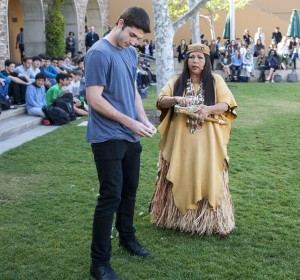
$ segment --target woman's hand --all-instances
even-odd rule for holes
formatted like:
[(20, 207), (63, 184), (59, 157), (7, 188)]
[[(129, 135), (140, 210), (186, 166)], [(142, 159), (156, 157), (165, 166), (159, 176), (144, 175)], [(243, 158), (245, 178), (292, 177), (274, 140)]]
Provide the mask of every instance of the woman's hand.
[(192, 105), (193, 103), (193, 99), (189, 97), (176, 97), (177, 103), (178, 104), (182, 107), (188, 107)]
[(204, 121), (205, 118), (211, 114), (210, 110), (210, 106), (202, 105), (198, 111), (195, 112), (198, 114), (200, 120)]

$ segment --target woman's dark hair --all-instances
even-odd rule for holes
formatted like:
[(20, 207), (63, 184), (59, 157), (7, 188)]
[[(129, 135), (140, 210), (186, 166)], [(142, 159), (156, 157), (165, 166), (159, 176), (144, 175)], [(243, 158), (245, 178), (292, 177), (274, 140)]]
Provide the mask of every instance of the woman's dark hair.
[[(201, 81), (203, 85), (204, 95), (204, 104), (207, 105), (214, 105), (215, 103), (214, 79), (212, 73), (212, 69), (210, 61), (210, 57), (206, 54), (204, 54), (205, 58), (205, 64), (203, 70), (202, 70), (200, 75)], [(188, 58), (189, 60), (188, 56), (187, 58), (184, 62), (184, 66), (182, 72), (177, 80), (174, 85), (174, 96), (183, 96), (184, 93), (186, 89), (187, 81), (190, 77), (190, 74), (188, 66)]]
[(275, 49), (271, 49), (268, 54), (269, 57), (272, 51), (273, 53), (274, 51), (274, 55), (272, 56), (277, 57), (278, 57), (277, 53)]
[(119, 16), (118, 22), (120, 18), (124, 20), (124, 24), (123, 29), (127, 26), (136, 28), (141, 29), (146, 33), (150, 33), (151, 32), (150, 27), (150, 21), (149, 17), (147, 13), (143, 8), (137, 7), (131, 7), (127, 9)]

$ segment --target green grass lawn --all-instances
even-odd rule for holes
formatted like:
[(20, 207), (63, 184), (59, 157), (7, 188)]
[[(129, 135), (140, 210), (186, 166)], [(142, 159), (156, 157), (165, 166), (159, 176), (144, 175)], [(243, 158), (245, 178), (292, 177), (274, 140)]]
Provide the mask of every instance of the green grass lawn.
[[(136, 208), (135, 223), (139, 240), (152, 251), (151, 257), (143, 259), (129, 255), (119, 247), (117, 237), (113, 239), (112, 265), (124, 280), (157, 279), (195, 280), (202, 279), (300, 279), (300, 222), (299, 218), (300, 202), (299, 196), (300, 178), (300, 84), (265, 84), (250, 83), (246, 84), (230, 84), (239, 106), (238, 118), (233, 124), (231, 140), (228, 148), (230, 157), (230, 185), (235, 209), (236, 229), (230, 237), (223, 239), (216, 236), (194, 236), (175, 231), (156, 228), (150, 221), (148, 209), (155, 183), (159, 135), (151, 139), (142, 139), (143, 150), (141, 168), (140, 185)], [(90, 146), (85, 141), (85, 127), (77, 127), (83, 118), (3, 154), (0, 159), (0, 279), (73, 279), (89, 279), (91, 228), (94, 209), (99, 188)], [(154, 109), (156, 93), (155, 88), (148, 90), (149, 96), (144, 101), (146, 109)]]

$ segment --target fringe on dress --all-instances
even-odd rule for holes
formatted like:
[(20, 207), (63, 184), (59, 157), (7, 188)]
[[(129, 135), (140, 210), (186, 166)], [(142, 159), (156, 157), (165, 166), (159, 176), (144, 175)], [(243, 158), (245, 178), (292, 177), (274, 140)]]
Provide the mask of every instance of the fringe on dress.
[(235, 225), (231, 196), (229, 190), (228, 163), (224, 160), (223, 178), (224, 186), (223, 196), (220, 207), (214, 211), (206, 198), (198, 202), (198, 208), (194, 210), (188, 210), (185, 214), (181, 214), (174, 202), (172, 190), (172, 183), (166, 179), (166, 176), (170, 165), (160, 156), (158, 176), (156, 186), (151, 205), (151, 220), (159, 227), (176, 229), (184, 232), (188, 232), (192, 234), (206, 235), (217, 234), (224, 236), (228, 235), (233, 229)]

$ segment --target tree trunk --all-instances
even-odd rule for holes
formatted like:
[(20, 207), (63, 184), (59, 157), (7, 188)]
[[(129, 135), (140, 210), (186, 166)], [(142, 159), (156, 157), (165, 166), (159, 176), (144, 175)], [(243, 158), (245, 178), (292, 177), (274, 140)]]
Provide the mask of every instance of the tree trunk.
[(213, 15), (211, 12), (209, 15), (210, 29), (211, 34), (211, 38), (214, 39), (216, 38), (215, 33), (214, 24)]
[[(200, 35), (200, 27), (199, 12), (195, 12), (195, 13), (190, 19), (191, 25), (192, 43), (199, 43), (201, 42)], [(198, 1), (199, 0), (188, 0), (188, 2), (189, 10), (193, 8)]]
[(159, 93), (164, 85), (172, 78), (174, 74), (173, 47), (173, 43), (174, 31), (171, 20), (169, 15), (169, 11), (168, 4), (167, 0), (153, 0), (152, 3), (154, 19), (155, 46), (156, 52), (156, 66), (157, 88), (157, 92)]
[(152, 5), (154, 20), (155, 48), (156, 46), (156, 64), (157, 86), (157, 92), (159, 93), (164, 85), (172, 78), (174, 74), (173, 47), (173, 38), (176, 30), (186, 23), (191, 16), (199, 11), (201, 7), (211, 0), (201, 0), (195, 4), (193, 8), (178, 20), (172, 24), (169, 13), (168, 0), (152, 0)]

